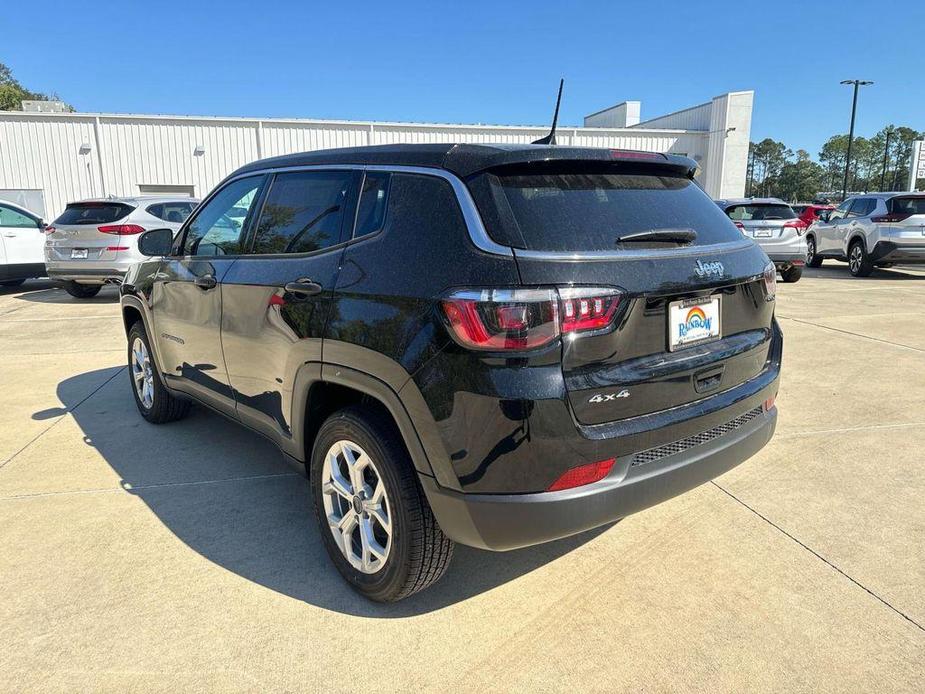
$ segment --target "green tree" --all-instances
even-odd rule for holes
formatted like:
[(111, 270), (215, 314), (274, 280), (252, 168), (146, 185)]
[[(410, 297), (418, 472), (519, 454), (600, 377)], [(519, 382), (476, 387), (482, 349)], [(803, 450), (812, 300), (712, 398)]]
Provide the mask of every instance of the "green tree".
[[(22, 110), (21, 101), (26, 100), (40, 100), (44, 101), (59, 100), (58, 96), (53, 93), (49, 95), (31, 91), (21, 85), (18, 80), (14, 77), (10, 68), (4, 64), (0, 62), (0, 110), (13, 111)], [(71, 106), (66, 104), (66, 108), (71, 111), (75, 110)]]
[(773, 195), (789, 202), (808, 201), (814, 199), (816, 193), (822, 190), (825, 177), (825, 170), (817, 163), (812, 161), (808, 152), (799, 149), (796, 154), (796, 160), (785, 163), (774, 182)]
[(780, 174), (792, 153), (784, 143), (775, 141), (769, 137), (758, 143), (750, 143), (750, 154), (752, 174), (750, 178), (751, 184), (750, 194), (754, 195), (765, 196), (769, 195), (775, 180)]

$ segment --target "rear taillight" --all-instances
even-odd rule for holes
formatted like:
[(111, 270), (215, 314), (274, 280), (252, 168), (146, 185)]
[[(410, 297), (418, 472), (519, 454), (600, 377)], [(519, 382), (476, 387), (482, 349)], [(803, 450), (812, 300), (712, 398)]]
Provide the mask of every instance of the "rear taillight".
[(797, 219), (786, 222), (783, 226), (785, 228), (794, 228), (799, 236), (801, 236), (806, 232), (807, 228), (806, 222), (800, 219)]
[(107, 225), (98, 227), (98, 231), (108, 234), (119, 235), (133, 235), (142, 233), (146, 230), (139, 225), (131, 224), (121, 224), (119, 225)]
[(610, 328), (622, 297), (619, 290), (607, 288), (584, 288), (569, 287), (560, 289), (548, 288), (524, 289), (480, 289), (455, 292), (440, 303), (452, 336), (463, 346), (474, 349), (492, 351), (516, 351), (533, 349), (550, 343), (563, 334), (571, 335)]
[(44, 229), (44, 233), (46, 234), (50, 234), (55, 233), (56, 229), (54, 226), (50, 225), (46, 225)]
[(569, 469), (548, 487), (546, 491), (558, 491), (569, 489), (599, 481), (607, 476), (615, 463), (615, 459), (609, 459), (584, 465)]
[(744, 225), (742, 222), (738, 221), (734, 221), (735, 226), (744, 234), (746, 230)]
[(771, 301), (775, 299), (777, 286), (777, 270), (773, 263), (769, 263), (766, 267), (763, 273), (763, 280), (766, 293), (766, 297), (767, 301)]
[(910, 211), (909, 213), (890, 213), (886, 215), (876, 216), (871, 217), (871, 221), (875, 223), (894, 223), (903, 221), (913, 215)]

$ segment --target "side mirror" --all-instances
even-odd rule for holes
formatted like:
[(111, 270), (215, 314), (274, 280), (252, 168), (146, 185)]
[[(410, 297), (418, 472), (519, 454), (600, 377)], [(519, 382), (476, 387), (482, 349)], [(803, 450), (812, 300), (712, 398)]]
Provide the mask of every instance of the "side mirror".
[(140, 236), (138, 242), (138, 249), (143, 255), (151, 257), (156, 257), (169, 255), (172, 247), (173, 239), (173, 230), (166, 228), (163, 228), (146, 231)]
[(40, 218), (36, 220), (36, 225), (39, 230), (43, 232), (45, 231), (46, 227), (46, 222), (42, 219)]

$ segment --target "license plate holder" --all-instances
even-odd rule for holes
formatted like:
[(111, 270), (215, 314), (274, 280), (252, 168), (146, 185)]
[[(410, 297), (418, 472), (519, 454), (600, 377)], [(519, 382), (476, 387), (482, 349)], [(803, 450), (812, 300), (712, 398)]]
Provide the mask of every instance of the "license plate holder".
[(88, 259), (88, 249), (72, 249), (71, 254), (71, 259)]
[(669, 352), (676, 350), (721, 339), (721, 295), (716, 294), (705, 297), (698, 297), (670, 302), (668, 306), (668, 332)]
[(772, 235), (772, 230), (768, 229), (756, 229), (753, 235), (757, 238), (770, 238)]

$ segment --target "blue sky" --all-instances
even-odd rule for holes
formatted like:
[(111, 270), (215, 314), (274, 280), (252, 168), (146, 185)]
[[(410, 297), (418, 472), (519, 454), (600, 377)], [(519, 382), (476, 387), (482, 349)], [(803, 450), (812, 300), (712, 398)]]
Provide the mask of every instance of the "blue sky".
[(57, 92), (81, 111), (517, 124), (548, 123), (559, 76), (567, 78), (560, 123), (581, 124), (582, 116), (623, 100), (641, 100), (643, 119), (699, 103), (726, 91), (755, 89), (752, 139), (771, 137), (815, 154), (828, 135), (847, 131), (851, 95), (840, 79), (873, 79), (876, 84), (861, 91), (856, 132), (868, 136), (890, 121), (925, 131), (925, 3), (857, 2), (636, 2), (440, 2), (335, 2), (286, 1), (202, 3), (188, 2), (133, 3), (127, 2), (6, 2), (0, 17), (0, 58), (28, 88)]

